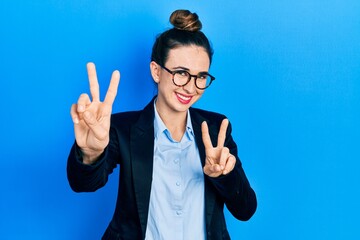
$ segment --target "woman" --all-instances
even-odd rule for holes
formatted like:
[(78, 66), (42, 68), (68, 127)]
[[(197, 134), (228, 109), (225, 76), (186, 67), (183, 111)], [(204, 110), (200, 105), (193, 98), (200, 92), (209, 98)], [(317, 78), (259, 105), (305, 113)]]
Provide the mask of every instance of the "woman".
[(76, 142), (72, 148), (68, 160), (67, 172), (70, 185), (75, 192), (94, 191), (106, 184), (109, 175), (119, 163), (120, 167), (119, 188), (115, 213), (102, 239), (230, 239), (226, 226), (223, 210), (225, 204), (234, 217), (240, 220), (248, 220), (254, 214), (257, 204), (255, 193), (250, 186), (237, 155), (237, 147), (231, 136), (231, 126), (225, 116), (190, 107), (197, 101), (215, 78), (208, 73), (213, 55), (208, 39), (201, 31), (201, 24), (197, 15), (186, 10), (178, 10), (172, 13), (170, 20), (174, 27), (158, 36), (153, 47), (150, 69), (152, 77), (157, 85), (158, 95), (141, 111), (137, 111), (111, 114), (112, 105), (116, 96), (120, 75), (118, 71), (114, 71), (105, 100), (100, 102), (99, 89), (94, 63), (87, 64), (92, 99), (85, 93), (79, 97), (77, 104), (72, 105), (71, 114), (74, 124)]

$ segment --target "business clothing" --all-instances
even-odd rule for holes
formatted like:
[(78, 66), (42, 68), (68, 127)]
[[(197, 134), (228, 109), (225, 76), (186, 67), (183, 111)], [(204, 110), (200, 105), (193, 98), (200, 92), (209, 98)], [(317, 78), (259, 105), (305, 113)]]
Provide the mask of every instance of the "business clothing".
[[(111, 119), (110, 142), (98, 161), (92, 165), (86, 165), (82, 163), (81, 154), (76, 144), (72, 148), (69, 155), (67, 169), (68, 178), (71, 188), (77, 192), (88, 192), (97, 190), (106, 184), (109, 175), (118, 164), (120, 165), (119, 185), (117, 202), (113, 217), (102, 239), (116, 239), (131, 240), (144, 239), (147, 225), (153, 170), (154, 146), (154, 98), (143, 110), (113, 114)], [(255, 212), (257, 205), (256, 196), (248, 181), (237, 153), (237, 147), (231, 135), (231, 124), (229, 124), (226, 135), (225, 145), (236, 158), (236, 163), (234, 168), (229, 174), (215, 178), (204, 176), (205, 184), (205, 207), (206, 239), (211, 240), (230, 239), (226, 226), (223, 210), (225, 204), (233, 216), (240, 220), (248, 220)], [(202, 166), (205, 164), (205, 148), (202, 140), (201, 123), (205, 120), (208, 124), (210, 137), (214, 146), (216, 146), (218, 134), (221, 123), (225, 116), (223, 115), (194, 108), (189, 108), (191, 120)]]
[(195, 141), (190, 112), (188, 110), (186, 121), (185, 131), (180, 141), (174, 140), (166, 126), (159, 115), (154, 101), (154, 110), (155, 114), (154, 121), (154, 155), (152, 181), (146, 235), (146, 240), (159, 240), (163, 239), (180, 240), (188, 239), (205, 240), (206, 232), (205, 222), (204, 179), (203, 169), (201, 164), (200, 157)]

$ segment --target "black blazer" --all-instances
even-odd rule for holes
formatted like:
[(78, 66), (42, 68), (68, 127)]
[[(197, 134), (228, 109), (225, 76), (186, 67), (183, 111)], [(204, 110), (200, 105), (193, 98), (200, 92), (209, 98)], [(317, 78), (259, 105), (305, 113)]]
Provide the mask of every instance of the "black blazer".
[[(109, 175), (118, 164), (120, 165), (118, 196), (114, 215), (102, 239), (125, 239), (130, 240), (145, 239), (152, 178), (154, 139), (154, 98), (143, 110), (113, 114), (111, 119), (110, 142), (99, 160), (94, 165), (86, 165), (82, 163), (81, 154), (76, 144), (73, 145), (68, 158), (67, 171), (68, 178), (71, 188), (76, 192), (89, 192), (97, 190), (106, 184)], [(229, 123), (225, 144), (237, 160), (234, 170), (227, 175), (214, 178), (209, 177), (205, 175), (205, 213), (207, 236), (208, 240), (230, 239), (226, 225), (223, 211), (224, 203), (234, 217), (240, 220), (247, 221), (254, 213), (257, 206), (256, 196), (247, 179), (238, 156), (237, 147), (231, 135), (231, 127)], [(190, 113), (196, 141), (203, 167), (205, 159), (205, 150), (201, 134), (201, 122), (207, 121), (209, 128), (209, 133), (214, 146), (217, 144), (217, 137), (221, 122), (226, 116), (198, 109), (190, 108)]]

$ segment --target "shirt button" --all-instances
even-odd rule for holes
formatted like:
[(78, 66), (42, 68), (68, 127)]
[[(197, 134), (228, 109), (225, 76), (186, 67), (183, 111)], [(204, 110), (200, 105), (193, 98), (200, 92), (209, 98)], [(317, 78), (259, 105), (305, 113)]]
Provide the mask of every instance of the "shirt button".
[(176, 182), (176, 186), (180, 186), (180, 182)]
[(177, 159), (175, 159), (174, 162), (176, 164), (180, 161)]
[(178, 216), (182, 215), (182, 211), (178, 210), (177, 212), (176, 210), (176, 213)]

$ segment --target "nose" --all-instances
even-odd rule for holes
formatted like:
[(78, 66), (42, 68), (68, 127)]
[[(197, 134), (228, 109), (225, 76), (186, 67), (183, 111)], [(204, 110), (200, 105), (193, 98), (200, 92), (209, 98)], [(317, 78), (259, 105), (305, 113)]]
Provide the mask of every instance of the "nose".
[(194, 93), (196, 91), (196, 87), (195, 82), (197, 78), (196, 76), (191, 76), (191, 78), (189, 82), (184, 86), (183, 87), (184, 90), (189, 93)]

